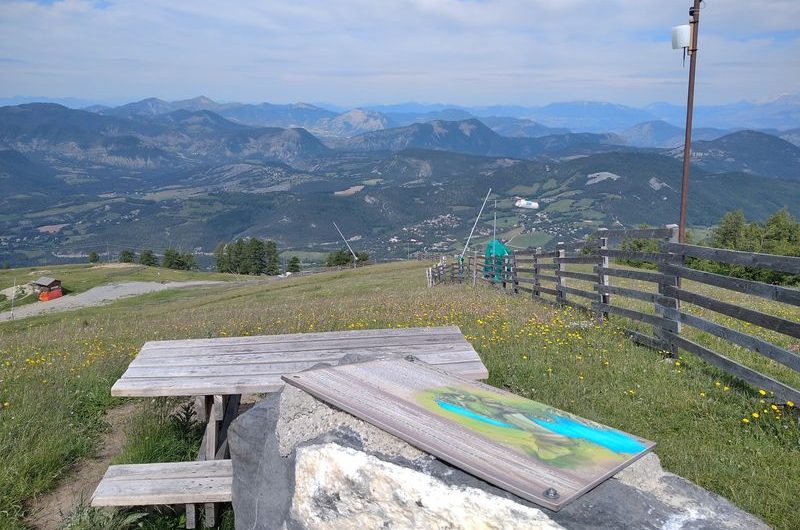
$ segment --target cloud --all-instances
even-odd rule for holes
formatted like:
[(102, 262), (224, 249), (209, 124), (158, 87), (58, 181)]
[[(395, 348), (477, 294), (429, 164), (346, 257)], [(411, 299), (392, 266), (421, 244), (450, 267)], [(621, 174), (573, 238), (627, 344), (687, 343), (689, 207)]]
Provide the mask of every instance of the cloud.
[[(164, 2), (160, 0), (64, 0), (50, 3), (15, 0), (0, 3), (0, 46), (6, 59), (0, 62), (0, 95), (45, 94), (117, 101), (153, 95), (170, 99), (204, 94), (223, 100), (265, 101), (328, 101), (345, 104), (418, 100), (473, 104), (510, 103), (533, 104), (570, 99), (599, 99), (638, 105), (656, 100), (683, 101), (686, 75), (679, 53), (670, 49), (670, 27), (687, 21), (688, 4), (650, 0), (482, 0), (298, 0), (291, 2), (271, 0)], [(711, 103), (760, 98), (800, 91), (800, 3), (795, 0), (765, 0), (757, 4), (744, 0), (708, 0), (702, 13), (698, 78), (698, 102)]]

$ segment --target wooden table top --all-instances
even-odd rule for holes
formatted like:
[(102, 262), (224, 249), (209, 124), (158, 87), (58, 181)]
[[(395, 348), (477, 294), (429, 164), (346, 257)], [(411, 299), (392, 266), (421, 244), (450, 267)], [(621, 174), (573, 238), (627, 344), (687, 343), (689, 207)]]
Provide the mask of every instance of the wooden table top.
[(411, 355), (456, 375), (470, 379), (486, 379), (489, 373), (474, 349), (456, 326), (424, 328), (402, 328), (201, 339), (158, 341), (147, 342), (122, 376), (113, 386), (111, 392), (113, 396), (137, 397), (219, 395), (274, 392), (285, 386), (280, 376), (302, 371), (324, 362), (335, 364), (345, 355), (354, 354), (380, 357), (388, 355)]

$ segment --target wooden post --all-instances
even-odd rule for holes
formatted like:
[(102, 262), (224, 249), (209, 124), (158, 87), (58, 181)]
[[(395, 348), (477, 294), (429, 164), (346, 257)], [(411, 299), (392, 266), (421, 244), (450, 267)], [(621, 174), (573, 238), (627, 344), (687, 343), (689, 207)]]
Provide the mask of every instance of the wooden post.
[(478, 265), (478, 255), (477, 251), (478, 250), (474, 251), (473, 262), (473, 287), (476, 286), (477, 279)]
[[(564, 242), (557, 242), (557, 251), (558, 255), (554, 259), (554, 263), (556, 263), (559, 272), (564, 272), (566, 269), (566, 264), (559, 259), (565, 257), (566, 253), (565, 244)], [(557, 301), (562, 303), (566, 301), (567, 297), (565, 291), (557, 290)], [(558, 278), (557, 287), (562, 286), (566, 287), (566, 277), (559, 275)]]
[(513, 294), (519, 294), (519, 286), (517, 268), (516, 251), (513, 251), (511, 255), (511, 274), (513, 289)]
[[(677, 299), (667, 296), (667, 287), (679, 287), (679, 277), (672, 280), (662, 280), (658, 285), (658, 291), (661, 296), (656, 300), (654, 305), (655, 313), (663, 317), (667, 318), (669, 312), (663, 310), (666, 308), (679, 310), (679, 303)], [(659, 326), (653, 326), (654, 336), (660, 341), (662, 350), (668, 353), (669, 357), (675, 357), (677, 353), (677, 348), (669, 339), (663, 328)], [(672, 259), (665, 257), (660, 257), (658, 263), (658, 269), (661, 274), (669, 274), (667, 270), (667, 266)], [(679, 236), (678, 225), (667, 225), (671, 232), (669, 239), (669, 243), (677, 243)], [(663, 241), (659, 246), (659, 251), (663, 253), (667, 252)], [(681, 330), (681, 323), (677, 321), (677, 333), (680, 334)], [(680, 256), (678, 265), (683, 265), (683, 258)]]
[(536, 288), (542, 285), (539, 279), (539, 253), (542, 250), (538, 248), (533, 252), (533, 288), (531, 291), (531, 298), (535, 297), (541, 297), (542, 293)]
[[(600, 228), (598, 231), (598, 251), (608, 250), (608, 238), (603, 234), (609, 230), (605, 228)], [(602, 304), (610, 305), (610, 295), (601, 291), (598, 288), (598, 301)], [(598, 286), (609, 286), (609, 277), (601, 272), (598, 272)], [(597, 317), (599, 323), (601, 323), (608, 318), (608, 313), (603, 311), (599, 311)], [(603, 255), (601, 258), (601, 267), (605, 269), (609, 267), (609, 259), (607, 255)]]

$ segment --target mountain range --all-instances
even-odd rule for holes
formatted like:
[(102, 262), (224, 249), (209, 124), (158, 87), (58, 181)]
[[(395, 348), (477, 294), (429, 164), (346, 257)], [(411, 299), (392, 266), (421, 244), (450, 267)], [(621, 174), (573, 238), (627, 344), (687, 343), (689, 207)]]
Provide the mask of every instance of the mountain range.
[[(525, 247), (578, 238), (597, 227), (675, 222), (681, 169), (682, 129), (659, 121), (635, 125), (617, 133), (574, 133), (564, 128), (551, 129), (527, 118), (478, 118), (447, 107), (435, 109), (359, 109), (338, 113), (310, 105), (258, 105), (218, 104), (205, 97), (170, 103), (152, 99), (115, 108), (72, 109), (56, 104), (39, 103), (0, 107), (0, 253), (15, 265), (52, 260), (54, 253), (76, 255), (112, 242), (120, 246), (161, 249), (170, 244), (206, 252), (221, 240), (251, 236), (276, 238), (285, 249), (324, 251), (339, 248), (334, 219), (360, 248), (382, 257), (405, 253), (407, 243), (411, 250), (449, 250), (465, 237), (489, 186), (498, 202), (498, 230), (515, 245)], [(693, 225), (711, 226), (729, 209), (742, 208), (750, 218), (763, 218), (783, 206), (800, 215), (800, 148), (775, 134), (797, 135), (797, 131), (697, 130), (694, 150), (689, 218)], [(513, 209), (514, 196), (535, 197), (543, 206), (538, 212)], [(477, 235), (486, 237), (491, 214), (486, 211)], [(392, 115), (422, 120), (395, 126)], [(288, 126), (264, 126), (260, 120), (269, 118)]]

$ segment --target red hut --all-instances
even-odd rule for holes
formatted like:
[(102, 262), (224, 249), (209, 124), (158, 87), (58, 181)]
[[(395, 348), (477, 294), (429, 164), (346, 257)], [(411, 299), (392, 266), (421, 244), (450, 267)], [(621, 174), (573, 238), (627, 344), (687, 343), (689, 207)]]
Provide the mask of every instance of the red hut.
[(63, 294), (60, 280), (55, 279), (48, 277), (43, 277), (33, 282), (34, 289), (39, 293), (38, 297), (40, 301), (48, 301), (62, 296)]

